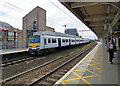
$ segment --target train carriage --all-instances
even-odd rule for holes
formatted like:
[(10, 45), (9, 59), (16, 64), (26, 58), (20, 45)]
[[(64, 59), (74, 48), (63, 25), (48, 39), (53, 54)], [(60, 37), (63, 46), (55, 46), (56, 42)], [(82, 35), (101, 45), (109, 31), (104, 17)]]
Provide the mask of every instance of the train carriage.
[[(45, 31), (41, 31), (39, 32), (35, 32), (32, 34), (34, 35), (29, 38), (29, 42), (28, 47), (29, 45), (29, 50), (30, 54), (35, 54), (39, 55), (43, 54), (44, 51), (54, 49), (58, 47), (70, 46), (72, 45), (81, 44), (81, 40), (83, 40), (82, 43), (86, 43), (90, 41), (88, 39), (84, 39), (76, 36), (66, 34), (57, 32)], [(87, 40), (89, 41), (86, 41)]]

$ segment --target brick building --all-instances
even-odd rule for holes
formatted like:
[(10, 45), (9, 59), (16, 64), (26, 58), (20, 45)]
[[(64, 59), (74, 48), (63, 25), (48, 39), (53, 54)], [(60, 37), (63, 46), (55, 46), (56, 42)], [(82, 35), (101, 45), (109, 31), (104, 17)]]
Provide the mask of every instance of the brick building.
[(46, 10), (43, 9), (38, 6), (35, 8), (26, 15), (23, 17), (23, 26), (22, 39), (23, 45), (22, 43), (23, 46), (21, 47), (27, 47), (30, 34), (31, 36), (32, 34), (31, 33), (34, 31), (32, 30), (37, 31), (45, 31), (46, 27)]
[(20, 31), (19, 29), (15, 28), (9, 24), (4, 22), (1, 22), (0, 20), (0, 49), (4, 49), (17, 48), (18, 46), (18, 35)]
[(26, 15), (23, 17), (23, 27), (22, 36), (22, 40), (23, 44), (22, 42), (22, 47), (27, 47), (28, 46), (29, 36), (31, 36), (34, 31), (44, 31), (48, 30), (54, 32), (55, 31), (54, 28), (46, 26), (46, 10), (44, 10), (44, 9), (39, 7), (38, 5), (36, 8), (35, 8)]

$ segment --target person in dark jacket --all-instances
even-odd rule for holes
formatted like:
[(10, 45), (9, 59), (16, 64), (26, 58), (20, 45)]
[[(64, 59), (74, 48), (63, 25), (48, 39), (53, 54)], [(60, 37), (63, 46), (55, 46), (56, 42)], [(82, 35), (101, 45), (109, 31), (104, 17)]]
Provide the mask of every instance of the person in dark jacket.
[(110, 39), (110, 41), (108, 45), (109, 58), (109, 61), (112, 65), (113, 63), (112, 62), (114, 54), (114, 45), (112, 41)]

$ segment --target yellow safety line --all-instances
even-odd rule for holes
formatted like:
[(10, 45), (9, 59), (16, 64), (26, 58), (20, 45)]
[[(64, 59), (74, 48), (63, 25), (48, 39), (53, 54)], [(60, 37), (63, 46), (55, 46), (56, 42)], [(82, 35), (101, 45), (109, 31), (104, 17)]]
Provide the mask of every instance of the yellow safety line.
[(92, 84), (80, 76), (75, 72), (73, 72), (75, 75), (79, 77), (79, 79), (82, 79), (83, 81), (91, 86), (94, 86)]
[(65, 81), (69, 81), (76, 80), (81, 78), (76, 72), (73, 71), (71, 72), (77, 76), (79, 77), (77, 78), (70, 79), (64, 80), (60, 83), (64, 85), (62, 86), (67, 86), (65, 83)]
[[(96, 70), (96, 69), (100, 69), (101, 72), (101, 67), (100, 68), (99, 67), (95, 67), (99, 65), (102, 65), (100, 64), (102, 62), (102, 57), (100, 59), (97, 58), (98, 59), (90, 60), (90, 59), (86, 60), (81, 63), (85, 63), (82, 65), (77, 66), (78, 67), (81, 68), (80, 70), (74, 70), (71, 72), (74, 74), (79, 78), (67, 79), (67, 80), (63, 80), (61, 83), (63, 84), (63, 86), (67, 86), (65, 83), (65, 82), (67, 82), (67, 81), (72, 81), (72, 80), (80, 79), (89, 85), (89, 86), (94, 86), (91, 83), (87, 81), (86, 78), (89, 78), (90, 77), (100, 76), (100, 75), (90, 70)], [(84, 66), (88, 65), (95, 68), (91, 68), (91, 69), (86, 69), (86, 71), (87, 71), (95, 75), (84, 76), (84, 77), (82, 77), (77, 74), (76, 71), (83, 71), (84, 70)], [(87, 63), (88, 61), (92, 61), (93, 63), (92, 64), (89, 64)], [(96, 62), (96, 61), (101, 61), (101, 62)], [(95, 65), (97, 65), (95, 66)], [(99, 78), (100, 78), (100, 77)]]
[(63, 86), (67, 86), (64, 82), (63, 80), (61, 83)]
[[(91, 65), (91, 66), (95, 68), (92, 69), (101, 69), (95, 66)], [(90, 70), (90, 69), (89, 68), (89, 70)]]
[(94, 86), (92, 84), (83, 78), (81, 78), (82, 80), (90, 86)]
[(14, 51), (4, 52), (0, 53), (1, 54), (12, 53), (22, 51), (26, 51), (27, 49), (26, 50), (22, 50)]
[[(100, 57), (101, 62), (100, 67), (101, 69), (99, 73), (99, 77), (98, 82), (100, 83), (101, 82), (101, 78), (102, 68), (102, 63), (103, 59), (102, 55), (103, 57), (103, 52), (102, 52), (101, 53), (101, 59)], [(104, 51), (103, 50), (103, 49), (100, 50)], [(102, 46), (100, 47), (102, 48)]]

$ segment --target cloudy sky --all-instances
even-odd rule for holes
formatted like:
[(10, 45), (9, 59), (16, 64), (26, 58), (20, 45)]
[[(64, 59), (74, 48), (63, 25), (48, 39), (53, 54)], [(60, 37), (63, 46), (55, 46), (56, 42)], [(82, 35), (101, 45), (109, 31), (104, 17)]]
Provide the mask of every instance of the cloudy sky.
[[(0, 0), (0, 21), (2, 21), (8, 23), (14, 27), (21, 29), (22, 29), (22, 17), (23, 17), (29, 12), (36, 7), (39, 6), (44, 9), (45, 9), (47, 13), (46, 12), (47, 16), (46, 21), (47, 26), (54, 27), (56, 32), (60, 32), (64, 33), (65, 27), (63, 27), (63, 25), (67, 25), (67, 28), (77, 28), (77, 30), (89, 30), (89, 28), (82, 23), (79, 19), (66, 8), (57, 0)], [(87, 32), (79, 32), (79, 35), (83, 35), (81, 36), (83, 37), (94, 39), (97, 38), (95, 34), (93, 32), (89, 31)]]

